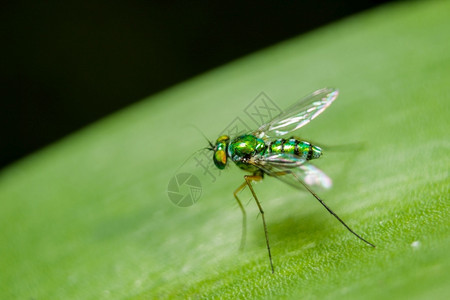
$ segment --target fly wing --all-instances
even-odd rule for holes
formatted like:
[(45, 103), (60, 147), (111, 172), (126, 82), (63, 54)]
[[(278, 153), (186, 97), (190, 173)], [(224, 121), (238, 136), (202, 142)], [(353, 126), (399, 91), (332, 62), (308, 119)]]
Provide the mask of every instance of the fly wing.
[[(332, 180), (323, 171), (296, 155), (292, 154), (280, 153), (282, 154), (274, 154), (266, 155), (256, 158), (253, 164), (256, 166), (268, 175), (274, 177), (298, 189), (304, 189), (303, 183), (313, 188), (329, 189), (332, 185)], [(299, 182), (299, 180), (303, 181)]]
[(263, 138), (267, 138), (283, 136), (304, 126), (324, 111), (338, 96), (338, 90), (331, 88), (323, 88), (312, 93), (290, 107), (286, 111), (269, 122), (264, 124), (253, 133), (256, 136)]

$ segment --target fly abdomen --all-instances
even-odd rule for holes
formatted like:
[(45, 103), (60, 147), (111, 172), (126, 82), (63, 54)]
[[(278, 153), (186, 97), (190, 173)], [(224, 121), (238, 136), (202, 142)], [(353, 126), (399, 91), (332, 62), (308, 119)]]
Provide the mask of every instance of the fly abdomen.
[(288, 139), (278, 139), (274, 141), (269, 144), (268, 149), (269, 153), (281, 153), (294, 154), (298, 156), (307, 160), (315, 159), (320, 157), (322, 152), (320, 148), (311, 144), (311, 143), (293, 138)]

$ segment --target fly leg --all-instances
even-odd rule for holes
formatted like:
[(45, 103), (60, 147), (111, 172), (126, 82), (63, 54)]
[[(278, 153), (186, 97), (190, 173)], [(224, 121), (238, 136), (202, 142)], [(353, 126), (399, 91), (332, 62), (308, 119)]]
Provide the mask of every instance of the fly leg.
[(281, 172), (276, 172), (275, 175), (285, 175), (290, 174), (294, 176), (296, 180), (304, 186), (306, 190), (312, 194), (319, 202), (319, 203), (323, 205), (326, 210), (332, 215), (349, 231), (358, 238), (370, 246), (375, 248), (376, 246), (372, 243), (366, 240), (351, 229), (337, 214), (332, 211), (318, 195), (308, 187), (308, 185), (301, 180), (296, 174), (290, 171), (283, 171)]
[[(253, 175), (248, 175), (244, 176), (245, 182), (235, 191), (234, 195), (238, 202), (238, 203), (243, 211), (243, 207), (236, 194), (243, 189), (246, 185), (249, 187), (261, 214), (265, 236), (267, 248), (268, 250), (269, 259), (272, 272), (273, 273), (274, 273), (274, 269), (272, 259), (269, 241), (267, 228), (265, 220), (264, 212), (260, 203), (252, 186), (251, 182), (254, 181), (258, 181), (262, 180), (263, 176), (255, 174)], [(244, 216), (245, 218), (245, 214), (244, 212)]]
[(243, 216), (242, 223), (242, 227), (241, 240), (239, 250), (242, 251), (243, 251), (246, 241), (246, 233), (247, 229), (246, 218), (246, 212), (242, 203), (238, 197), (237, 194), (245, 188), (247, 184), (247, 182), (245, 182), (239, 186), (233, 193), (236, 200), (242, 212), (242, 218)]

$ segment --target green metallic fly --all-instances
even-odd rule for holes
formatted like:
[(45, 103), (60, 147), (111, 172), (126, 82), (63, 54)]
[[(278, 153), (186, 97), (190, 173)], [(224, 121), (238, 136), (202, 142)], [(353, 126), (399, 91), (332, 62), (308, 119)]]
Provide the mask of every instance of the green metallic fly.
[(245, 181), (234, 192), (234, 196), (243, 214), (243, 226), (240, 249), (244, 247), (246, 236), (246, 213), (241, 201), (238, 197), (238, 193), (248, 186), (258, 207), (261, 214), (271, 269), (273, 274), (274, 270), (266, 223), (263, 209), (252, 186), (252, 182), (262, 180), (265, 175), (274, 177), (296, 188), (305, 189), (311, 193), (325, 208), (330, 213), (353, 234), (368, 245), (375, 247), (375, 245), (369, 242), (353, 231), (339, 216), (334, 213), (312, 189), (314, 187), (330, 188), (332, 180), (324, 173), (316, 167), (309, 163), (310, 160), (320, 158), (322, 154), (321, 148), (294, 136), (287, 138), (282, 138), (290, 133), (306, 125), (331, 105), (338, 95), (338, 89), (325, 88), (316, 91), (293, 105), (280, 115), (253, 131), (233, 138), (223, 135), (218, 138), (215, 145), (209, 142), (210, 146), (208, 149), (214, 151), (213, 160), (217, 168), (224, 169), (230, 159), (241, 169), (252, 174), (244, 176)]

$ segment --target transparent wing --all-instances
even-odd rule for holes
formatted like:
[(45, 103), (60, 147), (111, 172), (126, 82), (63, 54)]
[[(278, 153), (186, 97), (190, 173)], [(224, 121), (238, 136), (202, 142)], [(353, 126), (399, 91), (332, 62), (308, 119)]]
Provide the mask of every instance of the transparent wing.
[(300, 180), (307, 185), (313, 188), (329, 189), (332, 185), (332, 180), (321, 170), (308, 162), (304, 159), (292, 154), (287, 154), (283, 153), (281, 154), (275, 154), (260, 156), (254, 160), (253, 164), (269, 176), (272, 176), (298, 189), (304, 189), (303, 184), (297, 180)]
[(338, 96), (338, 90), (331, 88), (325, 88), (316, 91), (302, 99), (287, 109), (286, 111), (269, 122), (263, 125), (254, 132), (253, 135), (263, 138), (267, 138), (283, 136), (304, 126), (324, 111)]

